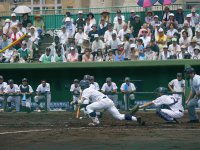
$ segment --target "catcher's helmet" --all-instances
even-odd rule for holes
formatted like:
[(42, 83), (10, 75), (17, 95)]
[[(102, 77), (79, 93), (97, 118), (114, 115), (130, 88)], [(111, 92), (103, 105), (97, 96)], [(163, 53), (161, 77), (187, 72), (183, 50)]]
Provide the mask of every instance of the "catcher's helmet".
[(163, 87), (158, 87), (155, 91), (156, 94), (167, 94), (168, 91), (167, 88)]
[(80, 84), (81, 89), (83, 90), (90, 87), (90, 85), (89, 81), (85, 80), (81, 80), (79, 86)]
[(185, 69), (184, 72), (187, 73), (195, 73), (195, 69), (191, 67), (189, 67)]

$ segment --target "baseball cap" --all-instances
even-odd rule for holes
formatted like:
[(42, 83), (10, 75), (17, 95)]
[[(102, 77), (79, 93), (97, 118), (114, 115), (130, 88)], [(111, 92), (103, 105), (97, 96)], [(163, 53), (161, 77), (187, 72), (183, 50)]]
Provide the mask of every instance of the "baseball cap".
[(130, 77), (125, 77), (125, 81), (130, 81)]
[(196, 38), (193, 38), (190, 43), (196, 43), (197, 42)]
[(8, 82), (8, 84), (13, 84), (14, 83), (13, 79), (9, 79)]
[(70, 50), (75, 50), (75, 48), (74, 47), (70, 47)]
[(178, 10), (181, 10), (184, 9), (180, 6), (179, 8), (178, 6)]
[(3, 79), (3, 76), (0, 75), (0, 79)]
[(74, 79), (74, 82), (79, 82), (79, 80), (78, 79)]
[(177, 42), (177, 39), (176, 38), (172, 38), (172, 42)]
[(182, 73), (177, 73), (177, 77), (182, 77)]
[(5, 22), (6, 23), (11, 22), (11, 20), (10, 19), (6, 19)]
[(158, 18), (158, 15), (154, 15), (154, 18)]
[(27, 78), (24, 78), (23, 77), (22, 82), (24, 81), (28, 81)]
[(170, 13), (169, 16), (174, 16), (174, 14), (172, 13)]
[(168, 49), (168, 47), (169, 46), (165, 45), (163, 47), (164, 50), (165, 48)]
[(199, 50), (200, 52), (200, 50), (199, 46), (195, 46), (194, 50)]
[(138, 15), (136, 15), (134, 16), (140, 18), (140, 16)]
[(117, 13), (121, 13), (121, 10), (119, 9), (118, 8)]
[(109, 76), (107, 79), (106, 77), (106, 82), (111, 82), (112, 80)]
[(83, 11), (78, 11), (78, 14), (83, 14)]
[(186, 49), (186, 47), (187, 46), (183, 45), (182, 44), (181, 49)]
[(187, 14), (186, 16), (187, 18), (191, 18), (191, 14)]
[(165, 31), (161, 28), (157, 31), (161, 32)]
[(12, 12), (11, 17), (14, 17), (15, 16), (16, 18), (16, 14), (14, 12), (13, 14)]
[(133, 9), (132, 8), (130, 12), (133, 13), (136, 11)]
[(68, 17), (65, 19), (65, 22), (70, 21), (72, 20)]

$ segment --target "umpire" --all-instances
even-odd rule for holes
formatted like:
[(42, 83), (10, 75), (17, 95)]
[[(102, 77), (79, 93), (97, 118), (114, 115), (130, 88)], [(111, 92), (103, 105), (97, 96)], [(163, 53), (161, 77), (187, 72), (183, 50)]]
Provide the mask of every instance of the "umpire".
[(198, 107), (198, 104), (200, 107), (200, 76), (196, 74), (195, 69), (190, 67), (185, 69), (186, 78), (190, 80), (190, 84), (191, 88), (189, 95), (186, 101), (187, 107), (189, 114), (189, 119), (191, 119), (187, 122), (190, 123), (198, 123), (199, 121), (198, 116), (195, 110), (195, 107)]

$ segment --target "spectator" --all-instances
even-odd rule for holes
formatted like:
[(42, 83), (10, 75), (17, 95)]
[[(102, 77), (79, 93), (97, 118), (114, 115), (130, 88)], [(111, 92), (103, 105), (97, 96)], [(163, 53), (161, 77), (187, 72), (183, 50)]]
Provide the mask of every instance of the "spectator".
[(99, 35), (97, 34), (95, 34), (94, 38), (95, 36), (95, 39), (92, 44), (92, 52), (95, 53), (96, 53), (98, 49), (101, 49), (103, 52), (105, 48), (105, 45), (102, 40), (99, 39)]
[(29, 18), (28, 14), (23, 14), (23, 18), (22, 23), (24, 28), (28, 28), (27, 27), (28, 24), (32, 24), (31, 20)]
[[(86, 25), (84, 27), (84, 32), (87, 36), (91, 30), (92, 32), (92, 24), (90, 24), (90, 22), (89, 18), (86, 18), (85, 21), (86, 21)], [(80, 25), (79, 27), (81, 27)]]
[(171, 53), (173, 55), (177, 55), (175, 54), (179, 51), (181, 51), (180, 45), (177, 44), (177, 39), (176, 38), (172, 38), (172, 44), (170, 44), (168, 49)]
[(100, 14), (102, 15), (101, 19), (104, 19), (107, 23), (111, 23), (110, 16), (109, 15), (110, 13), (106, 10), (105, 10)]
[(39, 42), (38, 32), (37, 32), (35, 27), (33, 26), (31, 26), (30, 29), (30, 34), (29, 32), (30, 39), (32, 43), (32, 49), (36, 51), (38, 51), (38, 40)]
[(104, 41), (108, 46), (108, 41), (112, 40), (112, 35), (113, 33), (117, 34), (117, 33), (114, 29), (113, 31), (113, 27), (111, 23), (109, 23), (108, 26), (108, 30), (105, 32), (104, 37)]
[(181, 30), (181, 35), (182, 37), (182, 33), (183, 31), (187, 31), (189, 39), (191, 40), (193, 36), (192, 30), (189, 26), (188, 22), (184, 22), (182, 31)]
[(127, 35), (124, 35), (125, 42), (124, 43), (124, 47), (123, 45), (124, 52), (123, 52), (126, 60), (127, 59), (130, 57), (130, 47), (129, 38), (129, 34), (125, 34)]
[(101, 89), (101, 92), (108, 96), (114, 103), (117, 108), (119, 109), (118, 97), (117, 90), (118, 88), (115, 82), (112, 82), (112, 80), (109, 76), (107, 79), (106, 77), (106, 83), (104, 83)]
[(168, 43), (171, 43), (171, 39), (174, 37), (174, 33), (178, 33), (178, 32), (174, 27), (174, 23), (170, 23), (169, 26), (169, 30), (168, 28), (167, 35), (166, 33)]
[(94, 36), (96, 34), (98, 34), (97, 28), (96, 24), (94, 24), (92, 25), (92, 29), (89, 33), (88, 36), (90, 39), (91, 44), (95, 39)]
[(8, 83), (4, 82), (4, 80), (3, 76), (0, 75), (0, 92), (1, 96), (0, 97), (1, 109), (5, 108), (4, 107), (4, 100), (5, 96), (2, 96), (4, 93), (5, 88), (6, 89), (7, 84)]
[(135, 21), (135, 12), (133, 8), (131, 11), (131, 15), (128, 22), (128, 27), (131, 31), (131, 23), (132, 25)]
[(142, 39), (138, 39), (137, 42), (137, 47), (139, 54), (139, 60), (145, 60), (144, 49), (144, 48), (143, 44), (144, 46), (143, 41)]
[(176, 92), (180, 92), (184, 93), (185, 89), (185, 81), (182, 77), (182, 73), (177, 73), (177, 78), (172, 80), (172, 81), (169, 82), (168, 87), (173, 94), (174, 92), (173, 96), (179, 100), (180, 102), (181, 104), (182, 102), (182, 95), (184, 94), (179, 94), (175, 93)]
[(132, 44), (130, 45), (131, 53), (130, 58), (132, 61), (139, 60), (139, 52), (138, 52), (136, 44)]
[(154, 19), (153, 12), (150, 10), (149, 10), (146, 15), (145, 20), (145, 21), (147, 24), (151, 24), (151, 23)]
[(163, 21), (161, 22), (166, 23), (169, 19), (170, 11), (169, 7), (166, 6), (164, 10), (163, 19), (162, 18)]
[(108, 53), (106, 57), (106, 61), (115, 61), (115, 54), (114, 56), (113, 51), (114, 50), (110, 49), (109, 48)]
[(94, 76), (90, 76), (90, 87), (94, 88), (95, 90), (100, 91), (100, 88), (98, 83), (94, 81), (96, 80), (95, 79)]
[[(18, 32), (18, 30), (17, 26), (12, 26), (12, 32), (13, 32), (10, 36), (10, 37), (12, 41), (13, 42), (17, 41), (22, 35)], [(16, 49), (20, 48), (20, 42), (19, 42), (14, 46), (15, 48)]]
[(164, 49), (163, 48), (162, 49), (163, 45), (167, 44), (167, 37), (164, 33), (164, 31), (161, 27), (158, 31), (158, 34), (156, 38), (156, 41), (160, 50)]
[(3, 27), (5, 24), (5, 22), (2, 18), (2, 16), (0, 16), (0, 27)]
[(180, 51), (177, 55), (177, 59), (190, 59), (191, 56), (190, 55), (187, 51), (187, 47), (184, 45), (182, 45), (181, 48), (181, 53)]
[(139, 30), (141, 29), (142, 24), (143, 24), (139, 15), (135, 15), (135, 21), (130, 23), (130, 26), (132, 31), (133, 37), (138, 37)]
[(159, 48), (157, 44), (158, 43), (156, 43), (154, 38), (152, 38), (151, 41), (151, 48), (156, 54), (158, 57), (160, 49)]
[(96, 62), (100, 62), (104, 61), (104, 57), (102, 51), (102, 49), (98, 49), (96, 54), (94, 58), (95, 63)]
[(197, 28), (196, 31), (196, 35), (193, 37), (196, 39), (198, 47), (199, 45), (200, 47), (200, 28)]
[(80, 27), (79, 25), (78, 30), (78, 31), (75, 35), (75, 41), (76, 45), (81, 46), (82, 42), (83, 44), (84, 37), (88, 36), (83, 32), (83, 27)]
[(125, 107), (125, 111), (128, 111), (129, 109), (129, 105), (130, 101), (132, 101), (131, 104), (134, 105), (135, 96), (134, 93), (136, 90), (135, 86), (134, 84), (130, 82), (130, 78), (128, 76), (127, 78), (126, 76), (125, 81), (121, 86), (120, 89), (123, 95)]
[(59, 33), (58, 31), (59, 43), (63, 44), (63, 47), (66, 47), (68, 40), (68, 34), (66, 28), (66, 26), (64, 25), (61, 26), (61, 30)]
[(23, 41), (21, 45), (21, 47), (22, 48), (18, 49), (18, 54), (19, 52), (20, 58), (21, 58), (25, 61), (29, 61), (31, 56), (31, 53), (29, 49), (28, 49), (25, 41)]
[[(73, 23), (71, 21), (69, 17), (67, 17), (65, 21), (67, 33), (68, 33), (68, 38), (73, 38), (73, 37), (75, 33), (75, 27)], [(83, 27), (83, 26), (82, 25), (82, 27)]]
[(17, 95), (20, 93), (20, 90), (17, 84), (14, 84), (14, 81), (11, 79), (8, 80), (8, 85), (6, 87), (4, 91), (4, 93), (9, 95), (7, 98), (7, 102), (9, 111), (13, 110), (12, 109), (11, 106), (11, 102), (14, 102), (15, 104), (15, 111), (18, 112), (20, 111), (20, 96)]
[(139, 38), (144, 35), (143, 34), (142, 32), (147, 30), (147, 36), (150, 37), (151, 37), (151, 30), (149, 28), (148, 24), (144, 23), (141, 29), (139, 30), (138, 37)]
[(87, 14), (87, 18), (89, 19), (91, 25), (97, 24), (96, 23), (96, 19), (95, 21), (94, 14), (91, 12)]
[(125, 22), (125, 16), (121, 14), (121, 10), (119, 9), (118, 8), (116, 16), (114, 18), (113, 24), (117, 24), (117, 23), (120, 17), (122, 20), (122, 22)]
[[(32, 88), (28, 83), (28, 80), (25, 78), (22, 79), (22, 83), (23, 84), (19, 85), (20, 93), (21, 94), (23, 95), (21, 98), (22, 111), (30, 112), (31, 110), (31, 96), (33, 93), (34, 92)], [(24, 94), (26, 96), (25, 100), (23, 99)]]
[(131, 32), (128, 28), (127, 24), (124, 24), (123, 27), (124, 28), (120, 30), (118, 34), (118, 36), (121, 42), (122, 41), (123, 43), (124, 39), (124, 36), (131, 33)]
[(146, 47), (150, 42), (151, 40), (151, 37), (147, 35), (148, 33), (147, 29), (143, 29), (142, 32), (142, 36), (139, 38), (142, 39), (143, 43), (145, 49)]
[(40, 62), (45, 63), (50, 63), (52, 59), (51, 50), (50, 48), (46, 48), (45, 53), (44, 55), (43, 53), (39, 59)]
[(199, 46), (197, 46), (194, 48), (194, 52), (192, 56), (191, 55), (191, 59), (200, 59), (200, 50)]
[(90, 48), (86, 48), (85, 51), (85, 53), (82, 57), (82, 62), (92, 62), (93, 60), (93, 55), (91, 53), (91, 49)]
[(59, 45), (60, 46), (56, 46), (56, 54), (52, 56), (52, 58), (51, 62), (55, 62), (58, 63), (62, 62), (66, 62), (66, 58), (65, 57), (61, 52), (62, 47)]
[(3, 56), (2, 61), (2, 62), (6, 63), (10, 63), (10, 61), (14, 53), (14, 50), (16, 50), (12, 47), (9, 48), (9, 49), (4, 52), (2, 56)]
[[(80, 25), (80, 27), (84, 27), (85, 23), (85, 19), (83, 17), (83, 11), (78, 11), (78, 17), (75, 22), (75, 24), (77, 29)], [(66, 22), (66, 19), (69, 20), (70, 20), (69, 16), (68, 19), (66, 18), (65, 20)]]
[(170, 59), (171, 55), (171, 53), (168, 49), (168, 46), (166, 45), (163, 46), (163, 50), (164, 51), (160, 52), (158, 60), (165, 60)]
[(11, 26), (10, 24), (11, 27), (19, 25), (18, 24), (19, 20), (16, 19), (16, 15), (17, 14), (13, 13), (11, 15)]
[(112, 33), (112, 38), (109, 42), (108, 40), (108, 45), (113, 51), (114, 49), (114, 52), (118, 50), (118, 45), (122, 42), (118, 39), (120, 38), (117, 38), (116, 33)]
[(191, 18), (192, 26), (191, 24), (193, 35), (195, 35), (195, 29), (196, 25), (198, 25), (200, 21), (200, 15), (196, 13), (196, 9), (194, 8), (191, 9), (191, 15), (190, 13)]
[(180, 27), (182, 27), (182, 26), (184, 22), (184, 17), (183, 8), (182, 7), (178, 7), (177, 11), (175, 15), (175, 19), (176, 19)]
[(6, 19), (5, 22), (5, 24), (3, 28), (3, 34), (5, 34), (10, 35), (11, 29), (11, 23), (10, 19)]
[(119, 47), (115, 57), (115, 61), (124, 61), (125, 55), (124, 57), (123, 50), (124, 52), (123, 48), (120, 47), (120, 49)]
[(68, 53), (67, 58), (67, 62), (77, 62), (78, 60), (78, 54), (75, 49), (76, 48), (72, 47), (70, 49), (70, 53)]
[(157, 57), (155, 52), (151, 49), (151, 44), (149, 44), (146, 46), (145, 55), (146, 60), (156, 60)]
[(97, 30), (98, 30), (99, 37), (100, 36), (104, 36), (105, 33), (108, 29), (108, 23), (103, 19), (101, 19), (100, 23)]
[(156, 25), (160, 25), (159, 26), (163, 23), (160, 21), (159, 22), (159, 18), (158, 15), (155, 15), (152, 22), (151, 23), (151, 24), (154, 30), (156, 27)]
[(44, 29), (45, 25), (41, 15), (36, 15), (34, 18), (34, 22), (33, 26), (35, 27), (38, 32), (43, 33), (44, 33)]
[(118, 34), (120, 30), (123, 29), (124, 24), (125, 26), (125, 21), (124, 23), (121, 17), (120, 18), (119, 16), (117, 21), (114, 25), (114, 30), (117, 31)]
[(45, 81), (47, 80), (42, 80), (40, 86), (39, 84), (36, 90), (36, 94), (37, 94), (34, 98), (35, 103), (36, 101), (37, 106), (36, 110), (39, 112), (41, 112), (41, 110), (40, 101), (45, 100), (47, 100), (47, 110), (50, 111), (51, 94), (50, 85), (50, 84)]
[(24, 28), (22, 22), (18, 22), (18, 25), (19, 33), (22, 35), (26, 34), (27, 32), (26, 28)]
[(71, 17), (71, 13), (68, 11), (67, 10), (65, 18), (63, 18), (62, 22), (65, 23), (65, 20), (68, 16), (72, 22), (73, 23), (74, 23), (74, 19)]
[(11, 38), (10, 40), (6, 34), (3, 34), (2, 39), (3, 39), (1, 43), (0, 41), (0, 49), (2, 49), (6, 47), (7, 46), (12, 43)]
[(25, 63), (25, 60), (19, 56), (19, 53), (15, 50), (14, 49), (13, 54), (10, 60), (10, 63)]
[(176, 21), (173, 13), (170, 13), (169, 15), (169, 19), (166, 24), (167, 29), (169, 29), (171, 24), (172, 22), (173, 24), (175, 29), (179, 28), (178, 27), (178, 22)]
[(185, 45), (187, 48), (189, 46), (191, 41), (188, 37), (188, 35), (187, 31), (183, 31), (182, 34), (182, 36), (179, 40), (179, 42), (180, 46)]
[(194, 53), (194, 49), (197, 45), (197, 42), (195, 38), (193, 38), (190, 43), (190, 46), (188, 48), (188, 52), (192, 57)]
[(90, 42), (88, 37), (86, 35), (86, 38), (85, 36), (82, 44), (81, 47), (81, 53), (82, 55), (85, 51), (85, 49), (90, 49), (91, 45), (90, 47)]
[(78, 101), (80, 98), (81, 89), (79, 85), (79, 80), (78, 79), (74, 79), (74, 81), (70, 88), (70, 92), (73, 96), (73, 101), (69, 104), (73, 105), (74, 111), (76, 111), (78, 107), (77, 103), (78, 105)]

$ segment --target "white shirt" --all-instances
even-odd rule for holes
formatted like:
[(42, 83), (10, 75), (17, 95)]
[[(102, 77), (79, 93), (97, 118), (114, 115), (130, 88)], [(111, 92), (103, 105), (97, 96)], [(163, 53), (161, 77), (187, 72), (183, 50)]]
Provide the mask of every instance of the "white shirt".
[(166, 35), (170, 37), (173, 37), (174, 35), (174, 33), (178, 33), (179, 32), (175, 29), (171, 30), (170, 29), (168, 30)]
[(175, 48), (172, 43), (171, 45), (170, 43), (168, 50), (173, 54), (177, 53), (177, 51), (181, 51), (181, 49), (180, 45), (176, 44)]
[(27, 32), (26, 28), (22, 27), (21, 31), (20, 29), (19, 32), (22, 36), (23, 35), (27, 33)]
[(188, 53), (191, 55), (195, 54), (194, 53), (194, 48), (196, 48), (190, 45), (188, 48)]
[(7, 59), (11, 59), (12, 56), (14, 52), (12, 52), (14, 51), (9, 49), (7, 50), (3, 53), (3, 56)]
[(177, 102), (173, 105), (169, 106), (172, 111), (177, 111), (181, 110), (182, 111), (184, 110), (181, 101), (182, 103), (182, 101), (178, 99), (173, 96), (169, 95), (163, 95), (161, 96), (156, 99), (152, 101), (155, 106), (159, 106), (165, 104), (165, 105), (169, 105), (175, 102), (176, 100)]
[(6, 90), (7, 84), (6, 82), (2, 82), (0, 85), (0, 92), (4, 92), (5, 88)]
[[(113, 23), (116, 24), (118, 21), (118, 16), (115, 16)], [(121, 17), (123, 22), (125, 21), (125, 16), (123, 15), (119, 16)]]
[(13, 88), (10, 87), (10, 85), (7, 85), (4, 91), (6, 93), (13, 93), (20, 92), (20, 90), (17, 84), (13, 84)]
[(150, 43), (151, 39), (152, 38), (148, 36), (144, 37), (143, 36), (139, 38), (142, 39), (144, 44), (144, 48), (146, 48), (146, 46)]
[(91, 24), (87, 25), (87, 23), (84, 27), (84, 32), (87, 36), (92, 29), (91, 25), (92, 26)]
[(73, 62), (78, 61), (78, 53), (75, 53), (75, 55), (72, 55), (70, 52), (67, 56), (67, 60), (70, 62)]
[(61, 31), (58, 33), (58, 37), (60, 38), (60, 43), (65, 44), (66, 44), (68, 37), (68, 35), (67, 30), (65, 33)]
[(121, 41), (124, 41), (124, 34), (125, 36), (128, 32), (128, 28), (125, 32), (124, 29), (122, 29), (118, 32), (118, 36)]
[(193, 92), (194, 93), (198, 93), (200, 90), (200, 76), (198, 75), (196, 75), (192, 78), (194, 79), (190, 79), (190, 83), (191, 89)]
[(92, 44), (92, 52), (97, 52), (98, 49), (104, 49), (105, 47), (105, 45), (102, 40), (99, 39), (98, 41), (94, 40)]
[(114, 30), (111, 31), (111, 32), (108, 30), (107, 30), (104, 35), (104, 42), (106, 43), (111, 40), (112, 40), (112, 33), (115, 33), (117, 36), (117, 32)]
[(101, 89), (103, 92), (110, 92), (114, 90), (117, 90), (118, 89), (115, 83), (113, 81), (110, 86), (106, 83), (104, 83)]
[(173, 79), (170, 83), (169, 81), (169, 85), (173, 86), (173, 90), (176, 92), (183, 92), (184, 90), (185, 84), (185, 80), (183, 80), (183, 79), (179, 81), (178, 79)]
[(99, 84), (96, 82), (92, 83), (94, 84), (90, 84), (90, 87), (98, 91), (100, 90)]
[[(129, 86), (126, 83), (123, 83), (120, 88), (121, 91), (127, 91), (128, 88), (128, 91), (135, 91), (136, 89), (135, 85), (133, 83), (129, 83)], [(127, 87), (126, 87), (127, 86)], [(127, 89), (126, 88), (127, 88)]]
[(159, 60), (166, 60), (170, 58), (171, 54), (171, 52), (167, 51), (167, 54), (165, 55), (164, 51), (160, 53), (159, 56)]
[(82, 94), (82, 98), (86, 100), (90, 100), (90, 102), (95, 102), (99, 101), (103, 99), (103, 97), (104, 97), (106, 96), (102, 93), (92, 88), (85, 88), (87, 89), (83, 90)]
[(191, 57), (191, 59), (198, 59), (199, 61), (200, 57), (200, 53), (197, 55), (193, 54)]
[(120, 38), (116, 38), (116, 40), (111, 39), (108, 43), (109, 46), (111, 46), (111, 49), (118, 49), (118, 45), (121, 43), (119, 39)]
[(37, 87), (36, 92), (45, 93), (46, 92), (50, 92), (50, 84), (48, 83), (47, 82), (45, 87), (41, 86), (43, 85), (41, 84)]
[(86, 34), (84, 32), (80, 33), (79, 32), (75, 34), (75, 40), (79, 46), (80, 45), (84, 42), (83, 41), (84, 37), (86, 37)]
[(10, 25), (11, 27), (16, 26), (18, 25), (19, 21), (19, 20), (12, 21), (11, 19), (11, 24)]

